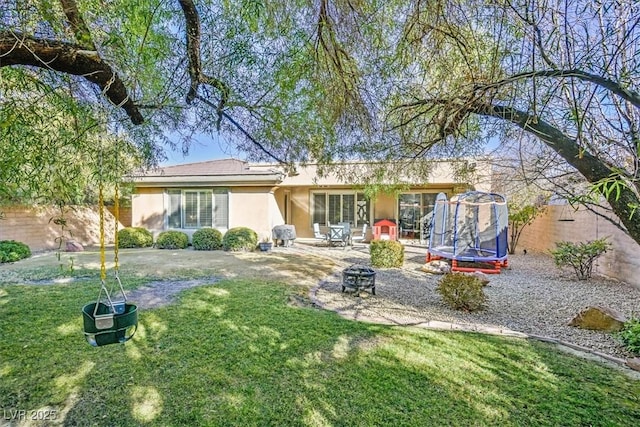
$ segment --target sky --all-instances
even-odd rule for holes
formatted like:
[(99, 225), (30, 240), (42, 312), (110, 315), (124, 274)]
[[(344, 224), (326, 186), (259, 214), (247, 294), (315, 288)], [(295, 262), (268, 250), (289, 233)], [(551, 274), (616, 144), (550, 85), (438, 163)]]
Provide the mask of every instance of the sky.
[(180, 164), (199, 162), (218, 159), (233, 158), (244, 159), (246, 154), (237, 150), (221, 136), (212, 138), (210, 135), (197, 135), (194, 139), (189, 149), (189, 153), (185, 156), (179, 147), (175, 150), (167, 149), (167, 160), (159, 164), (162, 166), (168, 166)]
[[(169, 166), (181, 164), (200, 162), (219, 159), (234, 158), (242, 160), (246, 160), (246, 154), (238, 150), (222, 136), (198, 135), (194, 139), (187, 155), (183, 155), (181, 149), (173, 150), (167, 149), (167, 160), (160, 163), (160, 166)], [(485, 151), (489, 153), (496, 148), (498, 142), (497, 140), (485, 147)]]

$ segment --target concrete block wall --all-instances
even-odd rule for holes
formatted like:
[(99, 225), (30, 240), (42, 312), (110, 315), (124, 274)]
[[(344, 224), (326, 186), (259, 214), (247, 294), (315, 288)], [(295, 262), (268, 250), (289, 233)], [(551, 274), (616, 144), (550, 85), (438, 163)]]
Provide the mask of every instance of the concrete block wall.
[[(55, 240), (63, 235), (65, 239), (74, 240), (85, 246), (98, 246), (100, 241), (99, 213), (97, 207), (69, 207), (65, 212), (66, 228), (64, 235), (60, 225), (55, 224), (53, 219), (61, 216), (58, 208), (49, 206), (37, 207), (17, 207), (0, 207), (4, 219), (0, 219), (0, 240), (14, 240), (22, 242), (28, 245), (32, 251), (39, 251), (57, 249), (60, 244)], [(107, 243), (114, 243), (114, 216), (105, 208), (105, 238)]]
[(559, 241), (567, 241), (576, 243), (590, 241), (604, 237), (612, 244), (612, 249), (596, 260), (595, 273), (619, 280), (640, 288), (640, 245), (608, 221), (584, 209), (580, 209), (574, 212), (570, 206), (548, 206), (546, 212), (535, 220), (532, 224), (524, 229), (518, 244), (516, 252), (521, 254), (523, 249), (530, 251), (547, 253), (556, 248), (555, 243)]
[[(132, 207), (125, 207), (119, 206), (119, 223), (124, 227), (131, 227), (132, 219)], [(115, 212), (113, 206), (106, 206), (107, 210), (113, 215), (115, 215)]]

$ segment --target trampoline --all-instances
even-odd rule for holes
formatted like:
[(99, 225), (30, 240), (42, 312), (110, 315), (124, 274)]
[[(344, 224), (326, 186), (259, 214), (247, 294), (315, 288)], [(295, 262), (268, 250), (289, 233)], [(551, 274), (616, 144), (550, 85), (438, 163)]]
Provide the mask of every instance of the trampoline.
[(426, 261), (441, 259), (451, 259), (451, 271), (464, 271), (468, 272), (481, 271), (487, 273), (500, 273), (500, 269), (507, 266), (508, 213), (506, 199), (500, 194), (476, 191), (472, 191), (454, 196), (449, 201), (443, 193), (437, 195), (432, 219), (428, 251)]

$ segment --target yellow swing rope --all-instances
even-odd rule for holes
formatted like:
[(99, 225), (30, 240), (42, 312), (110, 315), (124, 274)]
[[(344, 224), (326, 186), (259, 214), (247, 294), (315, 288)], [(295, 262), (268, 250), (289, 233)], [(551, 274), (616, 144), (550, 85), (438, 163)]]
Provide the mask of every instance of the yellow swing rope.
[(119, 182), (120, 178), (119, 173), (119, 140), (116, 140), (115, 147), (115, 163), (114, 167), (116, 172), (114, 187), (114, 213), (113, 211), (114, 219), (114, 274), (115, 282), (112, 286), (112, 290), (115, 288), (116, 282), (122, 295), (123, 302), (126, 302), (127, 297), (119, 276), (119, 236), (118, 234), (120, 222), (120, 213), (119, 190)]
[[(98, 298), (98, 303), (103, 290), (106, 296), (112, 306), (111, 295), (114, 291), (117, 284), (126, 302), (126, 296), (119, 277), (119, 257), (118, 252), (119, 240), (118, 236), (119, 220), (119, 187), (117, 179), (116, 181), (114, 195), (114, 263), (114, 275), (117, 282), (111, 284), (111, 290), (107, 291), (106, 282), (107, 275), (106, 271), (105, 216), (104, 212), (105, 208), (104, 199), (103, 164), (103, 155), (102, 150), (99, 155), (99, 162), (100, 166), (99, 171), (99, 216), (100, 238), (100, 267), (101, 289)], [(116, 149), (116, 165), (118, 158)]]
[(98, 314), (98, 309), (103, 291), (110, 304), (112, 306), (110, 295), (106, 287), (106, 265), (105, 242), (104, 210), (103, 171), (103, 164), (102, 151), (100, 151), (99, 156), (99, 201), (98, 199), (99, 215), (100, 241), (100, 272), (101, 284), (96, 303), (93, 312), (94, 319)]
[[(120, 178), (119, 173), (119, 139), (117, 139), (115, 143), (115, 162), (116, 176), (114, 192), (114, 243), (115, 247), (114, 250), (114, 270), (115, 276), (120, 283), (119, 274), (119, 238), (118, 234), (119, 228), (119, 213), (120, 209), (119, 202), (119, 182)], [(119, 287), (122, 287), (121, 283)]]
[(105, 237), (104, 214), (104, 206), (103, 185), (102, 178), (100, 178), (99, 187), (99, 217), (100, 239), (100, 273), (101, 281), (104, 283), (106, 279), (106, 266), (105, 243)]
[(119, 209), (120, 211), (119, 202), (119, 188), (118, 181), (116, 181), (114, 195), (114, 231), (115, 235), (114, 240), (114, 270), (115, 274), (119, 279), (119, 237), (118, 233), (119, 225)]

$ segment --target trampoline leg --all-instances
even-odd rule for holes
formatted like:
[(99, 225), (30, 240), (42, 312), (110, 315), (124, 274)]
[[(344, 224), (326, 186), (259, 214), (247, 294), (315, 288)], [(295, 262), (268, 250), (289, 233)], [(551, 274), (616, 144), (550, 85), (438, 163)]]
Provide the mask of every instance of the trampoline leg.
[(487, 274), (501, 274), (501, 267), (502, 263), (500, 261), (488, 262), (488, 264), (493, 265), (493, 268), (481, 268), (480, 266), (474, 267), (459, 267), (457, 260), (453, 259), (451, 263), (451, 271), (464, 272), (470, 272), (470, 273), (478, 271)]
[(426, 260), (427, 263), (435, 260), (439, 260), (443, 258), (442, 257), (438, 255), (433, 255), (427, 251)]

